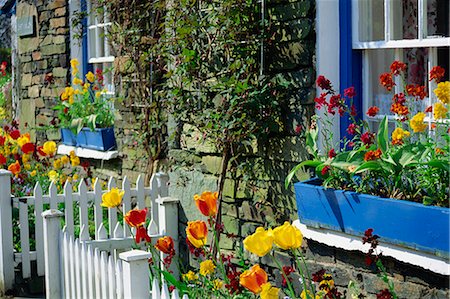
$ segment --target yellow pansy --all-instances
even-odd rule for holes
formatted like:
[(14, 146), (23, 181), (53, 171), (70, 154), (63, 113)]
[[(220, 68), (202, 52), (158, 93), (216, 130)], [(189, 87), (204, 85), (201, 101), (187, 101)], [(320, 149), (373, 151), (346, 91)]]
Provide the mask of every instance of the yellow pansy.
[(48, 175), (49, 179), (54, 182), (58, 179), (58, 173), (54, 170), (50, 170), (52, 171), (49, 171), (47, 175)]
[(119, 206), (121, 204), (124, 193), (124, 191), (119, 191), (119, 189), (117, 188), (112, 188), (111, 190), (102, 195), (102, 201), (101, 205), (105, 207), (112, 208)]
[(424, 123), (425, 113), (421, 112), (420, 112), (411, 118), (411, 119), (409, 124), (415, 133), (422, 132), (428, 127), (427, 124)]
[(446, 117), (448, 110), (445, 106), (445, 105), (440, 102), (436, 102), (433, 107), (433, 114), (435, 119), (439, 119), (446, 118)]
[(279, 247), (285, 250), (291, 249), (295, 249), (300, 247), (302, 243), (302, 238), (303, 238), (302, 234), (299, 229), (293, 226), (288, 222), (286, 221), (283, 225), (273, 229), (273, 236), (275, 244)]
[(56, 170), (57, 170), (62, 168), (63, 164), (60, 159), (56, 159), (55, 161), (54, 159), (53, 166)]
[(329, 274), (325, 274), (323, 275), (323, 279), (324, 280), (320, 281), (319, 286), (320, 289), (326, 288), (330, 289), (334, 288), (334, 280), (333, 280), (331, 275)]
[(182, 275), (182, 278), (185, 280), (189, 281), (193, 281), (198, 280), (198, 277), (193, 271), (189, 270), (188, 272)]
[(30, 176), (33, 177), (37, 175), (37, 171), (35, 170), (34, 170), (30, 172)]
[(260, 294), (260, 298), (263, 299), (278, 299), (279, 297), (279, 293), (280, 289), (272, 286), (271, 285), (270, 283), (266, 283), (262, 285), (262, 290)]
[(21, 147), (27, 143), (31, 142), (30, 141), (30, 134), (28, 133), (21, 135), (17, 140), (18, 145)]
[(260, 257), (264, 256), (272, 250), (273, 242), (273, 237), (271, 231), (265, 231), (263, 227), (258, 227), (255, 232), (255, 233), (245, 238), (243, 242), (245, 249), (252, 253), (257, 255)]
[(48, 141), (44, 143), (42, 150), (44, 153), (50, 156), (53, 156), (56, 152), (57, 148), (56, 147), (56, 143), (53, 141)]
[(79, 157), (75, 157), (77, 156), (71, 158), (71, 165), (74, 167), (78, 166), (80, 164), (80, 160)]
[(72, 157), (76, 157), (75, 151), (73, 149), (72, 151), (70, 151), (69, 155), (72, 159)]
[(214, 271), (216, 266), (214, 264), (212, 260), (205, 260), (200, 263), (200, 269), (199, 271), (200, 275), (205, 276), (214, 273)]
[(95, 75), (90, 71), (86, 74), (86, 78), (89, 82), (93, 83), (95, 78)]
[(61, 161), (63, 165), (64, 163), (64, 165), (69, 163), (70, 161), (69, 157), (65, 155), (61, 157)]
[(440, 101), (445, 104), (449, 104), (450, 102), (450, 81), (445, 81), (447, 82), (442, 82), (438, 84), (436, 89), (434, 91), (435, 94)]

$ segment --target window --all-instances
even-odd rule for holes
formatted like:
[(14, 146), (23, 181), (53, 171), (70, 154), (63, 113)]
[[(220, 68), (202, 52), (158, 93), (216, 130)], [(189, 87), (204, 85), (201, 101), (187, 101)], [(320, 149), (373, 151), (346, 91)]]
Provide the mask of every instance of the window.
[(92, 65), (93, 72), (100, 68), (104, 74), (104, 81), (105, 87), (108, 91), (108, 93), (113, 93), (114, 89), (112, 70), (114, 59), (114, 53), (107, 37), (108, 29), (111, 25), (111, 23), (108, 18), (108, 14), (107, 9), (95, 7), (89, 0), (88, 5), (88, 14), (89, 12), (87, 28), (87, 62)]
[[(393, 122), (394, 116), (390, 109), (392, 95), (379, 85), (378, 79), (380, 74), (389, 71), (390, 63), (395, 60), (399, 60), (408, 64), (408, 70), (406, 76), (408, 83), (424, 85), (430, 96), (416, 103), (412, 110), (422, 111), (436, 101), (433, 91), (435, 87), (434, 83), (429, 81), (428, 75), (429, 71), (433, 66), (440, 65), (446, 69), (446, 76), (443, 80), (449, 80), (450, 40), (449, 28), (450, 12), (450, 5), (448, 0), (352, 0), (352, 50), (362, 50), (362, 111), (367, 111), (368, 107), (375, 105), (379, 107), (381, 115), (372, 118), (364, 116), (374, 130), (378, 127), (377, 123), (387, 114)], [(395, 87), (395, 93), (403, 92), (403, 83), (398, 81)], [(433, 120), (427, 119), (430, 123)]]

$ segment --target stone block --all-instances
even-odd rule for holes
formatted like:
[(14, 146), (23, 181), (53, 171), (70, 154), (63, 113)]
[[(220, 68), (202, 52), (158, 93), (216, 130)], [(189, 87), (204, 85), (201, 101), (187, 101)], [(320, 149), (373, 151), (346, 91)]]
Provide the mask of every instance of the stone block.
[(57, 28), (55, 32), (57, 35), (61, 35), (68, 34), (69, 30), (68, 28)]
[(19, 102), (20, 109), (20, 113), (19, 117), (20, 121), (20, 130), (22, 131), (26, 129), (30, 133), (31, 139), (34, 143), (36, 134), (34, 129), (29, 129), (35, 127), (35, 107), (34, 102), (36, 102), (32, 99), (21, 99)]
[(64, 17), (58, 17), (60, 18), (56, 18), (50, 19), (50, 27), (53, 28), (65, 27), (66, 25), (66, 18)]
[(207, 155), (208, 156), (204, 156), (201, 158), (202, 162), (202, 170), (205, 172), (215, 174), (219, 174), (221, 170), (222, 157), (215, 156)]
[(181, 144), (182, 148), (190, 150), (195, 150), (196, 152), (207, 153), (217, 153), (217, 150), (214, 144), (210, 140), (206, 140), (198, 130), (193, 126), (186, 123), (183, 127), (183, 132), (180, 139)]
[(52, 0), (54, 1), (49, 1), (47, 4), (47, 10), (51, 10), (50, 11), (57, 9), (55, 8), (60, 8), (66, 6), (67, 4), (67, 0)]
[(44, 83), (43, 82), (43, 80), (45, 76), (43, 75), (35, 75), (33, 76), (31, 81), (33, 85), (40, 84)]
[(67, 52), (66, 51), (66, 46), (65, 44), (61, 44), (55, 45), (56, 44), (52, 44), (50, 45), (42, 46), (41, 49), (42, 55), (48, 56), (51, 55), (59, 54)]
[(43, 60), (39, 61), (37, 61), (35, 62), (36, 66), (36, 67), (38, 70), (42, 70), (47, 69), (48, 65), (47, 60)]
[(45, 104), (43, 98), (37, 98), (36, 97), (35, 102), (34, 104), (36, 108), (44, 108), (45, 106)]
[(61, 138), (60, 130), (58, 129), (47, 129), (46, 132), (47, 140), (60, 140)]
[(46, 35), (40, 43), (41, 48), (43, 46), (54, 44), (53, 43), (53, 35)]
[(51, 12), (49, 11), (43, 11), (39, 13), (39, 22), (40, 24), (45, 23), (49, 22), (48, 21), (51, 17)]
[(55, 67), (52, 72), (54, 77), (63, 78), (67, 77), (68, 69), (60, 67)]
[(276, 160), (285, 161), (300, 162), (309, 158), (309, 156), (305, 149), (305, 141), (303, 137), (297, 136), (290, 136), (288, 137), (280, 137), (270, 138), (266, 145), (268, 158)]
[(55, 17), (61, 17), (66, 15), (66, 7), (62, 7), (55, 9), (54, 13), (55, 15)]
[(58, 35), (53, 38), (53, 43), (56, 44), (62, 44), (66, 42), (67, 38), (66, 36), (62, 35)]
[(37, 50), (39, 46), (39, 38), (35, 37), (32, 37), (28, 38), (19, 38), (18, 40), (18, 44), (19, 54), (29, 53)]
[(39, 97), (40, 90), (38, 85), (35, 85), (28, 88), (28, 97), (31, 98), (35, 98)]
[(32, 58), (34, 61), (39, 60), (42, 58), (41, 52), (37, 51), (36, 51), (32, 53)]
[(21, 87), (24, 88), (22, 87), (27, 87), (31, 85), (32, 81), (32, 75), (33, 74), (30, 73), (22, 75), (21, 80)]
[(29, 62), (33, 59), (32, 58), (30, 55), (26, 54), (27, 55), (20, 55), (19, 57), (19, 61), (22, 63)]

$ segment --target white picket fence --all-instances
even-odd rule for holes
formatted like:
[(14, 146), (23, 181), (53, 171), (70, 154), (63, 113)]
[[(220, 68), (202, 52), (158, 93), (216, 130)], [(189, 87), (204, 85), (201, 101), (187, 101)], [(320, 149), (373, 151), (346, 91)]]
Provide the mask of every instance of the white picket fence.
[[(130, 248), (130, 237), (82, 241), (75, 239), (67, 232), (63, 232), (60, 228), (60, 219), (65, 215), (57, 210), (47, 210), (42, 214), (44, 221), (44, 230), (46, 298), (107, 298), (116, 299), (127, 298), (160, 299), (180, 299), (177, 289), (170, 294), (166, 283), (160, 284), (157, 277), (150, 284), (149, 273), (149, 260), (152, 256), (148, 251), (138, 250), (129, 250), (125, 252), (120, 252)], [(170, 208), (164, 211), (172, 213)], [(189, 299), (185, 294), (182, 299)], [(151, 236), (156, 239), (159, 235)], [(176, 201), (167, 201), (172, 204)]]
[[(103, 247), (119, 242), (132, 244), (131, 233), (127, 226), (122, 226), (118, 221), (118, 209), (107, 209), (108, 232), (103, 225), (104, 210), (101, 206), (101, 199), (103, 192), (99, 180), (95, 183), (93, 191), (88, 191), (85, 183), (80, 183), (77, 192), (73, 192), (71, 183), (66, 182), (63, 194), (57, 194), (56, 186), (51, 184), (47, 194), (43, 194), (43, 190), (38, 183), (35, 187), (33, 196), (17, 198), (11, 196), (11, 172), (4, 170), (0, 170), (0, 296), (14, 287), (14, 268), (21, 264), (22, 278), (28, 278), (33, 275), (42, 276), (46, 274), (45, 264), (44, 231), (44, 225), (42, 215), (45, 206), (54, 209), (63, 206), (64, 210), (65, 233), (75, 239), (75, 228), (79, 229), (79, 241), (89, 241), (89, 219), (93, 220), (95, 235), (94, 241), (98, 243), (97, 247), (101, 250), (107, 250)], [(135, 188), (131, 188), (130, 181), (125, 177), (120, 188), (125, 191), (121, 208), (124, 214), (134, 206), (141, 208), (145, 207), (146, 197), (150, 197), (150, 203), (149, 215), (151, 220), (148, 230), (151, 235), (169, 235), (173, 237), (177, 247), (178, 242), (178, 226), (177, 201), (167, 198), (168, 192), (167, 184), (168, 178), (167, 174), (157, 173), (151, 179), (149, 187), (145, 187), (142, 175), (137, 179)], [(19, 212), (20, 242), (21, 252), (15, 252), (13, 241), (13, 223), (12, 218), (13, 207), (18, 208)], [(35, 250), (30, 251), (30, 224), (28, 218), (30, 209), (35, 215), (34, 228)], [(36, 261), (37, 273), (31, 273), (31, 261)], [(108, 190), (116, 186), (115, 180), (111, 178), (108, 184)], [(74, 210), (78, 209), (78, 219), (74, 219)], [(93, 207), (93, 215), (89, 215), (89, 206)]]

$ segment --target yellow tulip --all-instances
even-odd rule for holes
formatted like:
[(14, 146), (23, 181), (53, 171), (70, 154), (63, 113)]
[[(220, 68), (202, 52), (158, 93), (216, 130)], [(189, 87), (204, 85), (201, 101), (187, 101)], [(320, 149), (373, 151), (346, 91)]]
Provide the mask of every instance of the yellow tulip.
[(243, 242), (245, 249), (252, 253), (257, 255), (260, 257), (264, 256), (272, 250), (273, 242), (274, 241), (271, 230), (265, 231), (263, 227), (258, 227), (255, 232), (255, 233), (245, 238)]
[(263, 299), (278, 299), (279, 297), (279, 293), (280, 289), (272, 286), (271, 285), (270, 283), (266, 283), (262, 285), (262, 290), (260, 294), (260, 298)]
[(105, 207), (112, 208), (119, 206), (121, 204), (124, 193), (124, 191), (119, 191), (119, 189), (117, 188), (112, 188), (111, 190), (106, 193), (102, 195), (102, 201), (101, 205)]
[(86, 74), (86, 78), (89, 82), (93, 83), (95, 78), (95, 75), (90, 71)]
[(70, 162), (69, 157), (68, 157), (65, 155), (60, 158), (62, 159), (60, 159), (63, 165), (68, 164)]
[(79, 157), (72, 157), (71, 160), (71, 165), (74, 167), (78, 166), (80, 164), (80, 160)]
[(208, 232), (207, 227), (205, 222), (197, 220), (198, 221), (192, 221), (188, 222), (188, 225), (186, 229), (186, 233), (188, 241), (194, 246), (194, 247), (199, 248), (205, 245), (207, 241), (207, 236)]
[(57, 148), (56, 147), (56, 143), (53, 141), (48, 141), (44, 143), (42, 150), (44, 153), (50, 156), (53, 156), (56, 152)]
[(299, 229), (291, 225), (287, 220), (283, 225), (273, 229), (273, 236), (275, 244), (279, 247), (285, 250), (296, 249), (300, 247), (302, 243), (302, 238), (303, 238), (302, 234)]
[(48, 176), (51, 181), (55, 182), (58, 178), (58, 173), (54, 170), (52, 170), (48, 172)]

